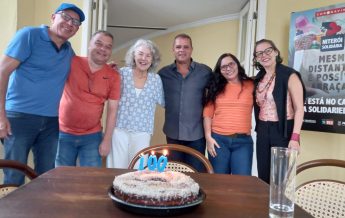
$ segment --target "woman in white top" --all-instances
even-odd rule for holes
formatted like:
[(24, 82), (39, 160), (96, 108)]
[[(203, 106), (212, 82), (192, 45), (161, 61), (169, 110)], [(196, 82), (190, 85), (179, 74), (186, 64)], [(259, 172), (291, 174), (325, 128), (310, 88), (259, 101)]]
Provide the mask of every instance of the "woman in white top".
[(120, 68), (121, 80), (121, 97), (117, 116), (116, 127), (113, 134), (112, 145), (111, 151), (107, 158), (107, 167), (118, 168), (127, 168), (131, 160), (138, 151), (149, 146), (151, 137), (153, 132), (156, 103), (164, 107), (164, 96), (161, 79), (155, 72), (156, 68), (159, 64), (160, 60), (160, 54), (156, 45), (150, 40), (139, 39), (128, 51), (126, 55), (126, 67)]

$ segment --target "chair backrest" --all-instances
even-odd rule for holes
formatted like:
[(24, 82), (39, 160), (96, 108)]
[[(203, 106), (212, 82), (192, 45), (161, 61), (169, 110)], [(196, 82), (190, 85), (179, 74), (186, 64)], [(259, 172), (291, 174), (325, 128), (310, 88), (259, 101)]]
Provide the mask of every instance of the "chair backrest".
[[(6, 168), (11, 169), (19, 170), (21, 172), (31, 180), (37, 177), (38, 176), (34, 170), (30, 167), (17, 161), (12, 160), (8, 160), (0, 159), (0, 169)], [(1, 198), (8, 194), (12, 191), (19, 187), (15, 184), (0, 184), (0, 198)]]
[[(296, 197), (295, 202), (309, 213), (315, 217), (334, 217), (332, 218), (341, 217), (345, 217), (345, 181), (332, 180), (328, 179), (316, 179), (304, 183), (300, 185), (296, 188)], [(345, 161), (341, 160), (329, 159), (319, 159), (306, 162), (298, 166), (297, 167), (297, 175), (303, 171), (312, 168), (324, 166), (331, 166), (343, 168), (345, 169)]]
[[(214, 173), (213, 168), (211, 164), (207, 158), (197, 150), (182, 145), (174, 144), (161, 144), (159, 145), (153, 145), (143, 149), (136, 154), (133, 158), (129, 165), (128, 169), (133, 169), (136, 163), (142, 155), (150, 154), (152, 150), (153, 151), (157, 154), (163, 154), (164, 149), (165, 150), (172, 151), (177, 151), (189, 154), (193, 156), (199, 160), (204, 166), (206, 170), (207, 173)], [(169, 159), (166, 169), (168, 169), (172, 171), (185, 172), (196, 172), (196, 171), (193, 167), (181, 162), (175, 161), (170, 161)]]

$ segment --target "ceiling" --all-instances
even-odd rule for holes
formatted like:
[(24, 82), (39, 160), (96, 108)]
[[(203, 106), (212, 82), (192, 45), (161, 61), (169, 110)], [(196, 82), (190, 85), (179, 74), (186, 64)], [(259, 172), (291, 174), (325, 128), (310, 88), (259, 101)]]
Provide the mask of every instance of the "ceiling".
[(176, 30), (181, 26), (212, 19), (237, 15), (244, 6), (248, 0), (164, 0), (108, 0), (108, 25), (107, 30), (111, 32), (115, 38), (115, 43), (114, 50), (116, 50), (126, 46), (134, 40), (141, 37), (145, 37), (154, 34)]

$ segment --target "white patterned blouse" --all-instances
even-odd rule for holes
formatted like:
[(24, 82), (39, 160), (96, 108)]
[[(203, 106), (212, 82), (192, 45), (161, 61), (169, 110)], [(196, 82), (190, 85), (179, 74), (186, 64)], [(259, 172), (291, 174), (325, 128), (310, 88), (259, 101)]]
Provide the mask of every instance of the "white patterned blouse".
[(164, 99), (164, 95), (161, 78), (158, 74), (151, 72), (148, 73), (147, 79), (143, 89), (138, 96), (136, 93), (133, 77), (133, 69), (128, 67), (124, 67), (120, 69), (121, 81), (121, 95), (117, 117), (116, 127), (122, 129), (132, 132), (146, 132), (151, 134), (153, 133), (156, 104), (160, 104), (163, 108), (165, 105)]

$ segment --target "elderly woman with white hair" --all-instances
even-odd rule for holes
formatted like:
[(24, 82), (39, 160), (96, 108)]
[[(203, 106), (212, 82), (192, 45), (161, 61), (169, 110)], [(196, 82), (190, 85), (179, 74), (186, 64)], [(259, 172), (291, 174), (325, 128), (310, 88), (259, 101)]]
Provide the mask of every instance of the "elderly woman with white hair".
[(113, 135), (112, 142), (112, 147), (110, 153), (107, 158), (107, 167), (118, 168), (127, 168), (131, 160), (138, 151), (149, 146), (154, 126), (154, 120), (156, 105), (158, 104), (164, 107), (164, 94), (162, 86), (162, 82), (159, 76), (155, 71), (160, 61), (160, 54), (156, 45), (150, 40), (139, 39), (127, 52), (126, 57), (126, 67), (120, 68), (121, 80), (121, 97), (118, 110), (116, 125)]

